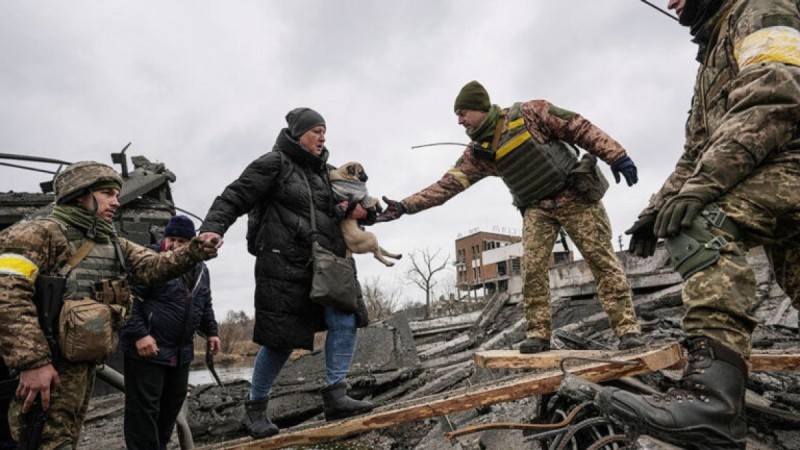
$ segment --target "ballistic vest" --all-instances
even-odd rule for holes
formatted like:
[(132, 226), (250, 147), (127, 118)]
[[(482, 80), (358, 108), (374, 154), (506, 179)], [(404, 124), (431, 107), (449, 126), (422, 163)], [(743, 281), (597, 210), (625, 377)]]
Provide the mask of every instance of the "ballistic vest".
[[(100, 280), (116, 278), (121, 272), (114, 245), (110, 243), (103, 244), (95, 243), (88, 255), (69, 273), (66, 284), (64, 299), (95, 298), (95, 283)], [(67, 226), (67, 237), (74, 248), (79, 248), (83, 241), (84, 237), (79, 231)]]
[[(512, 194), (514, 205), (519, 208), (525, 208), (556, 194), (564, 188), (568, 176), (577, 163), (578, 150), (569, 144), (558, 140), (540, 144), (533, 139), (525, 126), (524, 119), (521, 115), (521, 103), (516, 103), (508, 109), (507, 123), (507, 131), (501, 135), (494, 156), (496, 166), (504, 182)], [(486, 149), (491, 143), (485, 142), (480, 145)]]

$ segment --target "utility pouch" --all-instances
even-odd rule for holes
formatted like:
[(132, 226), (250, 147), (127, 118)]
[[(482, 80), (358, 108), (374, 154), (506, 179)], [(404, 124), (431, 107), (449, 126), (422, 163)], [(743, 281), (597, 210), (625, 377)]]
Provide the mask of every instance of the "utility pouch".
[(59, 345), (62, 357), (71, 362), (99, 362), (112, 355), (116, 350), (119, 338), (116, 330), (123, 324), (126, 311), (125, 306), (104, 304), (89, 298), (74, 300), (65, 300), (60, 315)]
[(121, 276), (114, 278), (101, 280), (95, 283), (95, 299), (99, 302), (109, 305), (113, 305), (121, 307), (121, 316), (122, 322), (114, 325), (115, 330), (121, 328), (127, 320), (132, 304), (132, 296), (129, 281), (128, 283), (127, 277)]
[(587, 200), (591, 202), (596, 202), (602, 199), (609, 186), (609, 183), (601, 171), (597, 164), (597, 157), (586, 152), (571, 173), (569, 177), (569, 182), (573, 187), (577, 191)]

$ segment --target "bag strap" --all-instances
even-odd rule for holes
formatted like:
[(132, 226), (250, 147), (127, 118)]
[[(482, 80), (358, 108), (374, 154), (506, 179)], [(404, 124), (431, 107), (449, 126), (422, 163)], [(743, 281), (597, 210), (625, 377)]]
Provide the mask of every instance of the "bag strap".
[(94, 240), (86, 240), (76, 252), (62, 268), (57, 274), (62, 277), (66, 277), (72, 269), (78, 265), (89, 253), (92, 249), (94, 245)]
[(307, 187), (309, 195), (310, 209), (311, 234), (312, 240), (316, 241), (316, 236), (317, 232), (315, 214), (315, 204), (313, 198), (313, 193), (311, 189), (310, 184), (306, 176), (305, 171), (301, 170), (300, 169), (300, 173)]
[(501, 111), (496, 124), (492, 143), (491, 148), (492, 153), (496, 153), (497, 147), (500, 139), (500, 135), (507, 116), (507, 110)]

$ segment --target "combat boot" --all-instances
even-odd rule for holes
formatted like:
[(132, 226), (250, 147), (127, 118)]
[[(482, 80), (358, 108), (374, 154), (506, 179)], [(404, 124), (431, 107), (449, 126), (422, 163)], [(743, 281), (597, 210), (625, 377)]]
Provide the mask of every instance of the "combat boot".
[(623, 334), (619, 339), (618, 350), (627, 350), (643, 346), (644, 342), (642, 341), (640, 333), (631, 332)]
[(244, 424), (248, 431), (251, 437), (256, 439), (265, 438), (277, 434), (279, 431), (278, 427), (270, 421), (268, 411), (268, 405), (269, 397), (261, 399), (245, 401), (245, 413)]
[(519, 352), (523, 354), (531, 354), (549, 351), (550, 349), (550, 343), (549, 339), (547, 339), (536, 337), (525, 339), (520, 345)]
[(688, 347), (689, 361), (678, 387), (669, 390), (664, 395), (642, 395), (611, 387), (604, 388), (598, 395), (596, 400), (597, 406), (607, 414), (639, 428), (641, 432), (674, 444), (682, 445), (691, 444), (691, 448), (704, 449), (745, 449), (747, 430), (745, 412), (745, 395), (748, 369), (742, 356), (715, 340), (705, 337), (693, 337), (683, 344)]
[(346, 395), (347, 386), (345, 382), (341, 381), (320, 390), (323, 400), (325, 421), (329, 421), (357, 415), (371, 411), (374, 407), (373, 403), (366, 401), (360, 401), (352, 398)]

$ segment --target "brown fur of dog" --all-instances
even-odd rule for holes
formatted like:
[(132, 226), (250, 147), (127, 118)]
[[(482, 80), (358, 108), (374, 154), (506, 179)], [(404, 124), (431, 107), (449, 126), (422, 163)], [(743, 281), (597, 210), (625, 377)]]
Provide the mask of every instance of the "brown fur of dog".
[[(364, 230), (359, 227), (357, 220), (346, 216), (340, 223), (341, 230), (348, 249), (353, 253), (360, 254), (373, 253), (374, 257), (389, 268), (395, 263), (385, 258), (401, 259), (402, 255), (389, 252), (381, 247), (378, 243), (377, 237), (372, 233)], [(330, 179), (333, 184), (338, 180), (360, 181), (364, 182), (367, 180), (367, 176), (361, 164), (357, 162), (349, 162), (330, 172)], [(363, 208), (377, 207), (380, 203), (377, 198), (371, 198), (367, 204), (362, 203)]]

